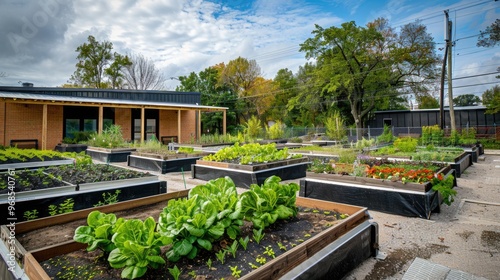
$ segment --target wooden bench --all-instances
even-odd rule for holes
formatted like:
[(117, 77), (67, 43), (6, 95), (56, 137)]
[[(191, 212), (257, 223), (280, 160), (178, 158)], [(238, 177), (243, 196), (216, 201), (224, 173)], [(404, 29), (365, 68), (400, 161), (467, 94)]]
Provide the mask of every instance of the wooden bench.
[(10, 146), (20, 148), (24, 148), (28, 149), (31, 148), (38, 149), (38, 139), (13, 139), (11, 140), (10, 141)]
[(175, 142), (173, 143), (178, 143), (178, 137), (176, 136), (161, 136), (161, 138), (160, 139), (162, 144), (167, 145), (170, 143)]

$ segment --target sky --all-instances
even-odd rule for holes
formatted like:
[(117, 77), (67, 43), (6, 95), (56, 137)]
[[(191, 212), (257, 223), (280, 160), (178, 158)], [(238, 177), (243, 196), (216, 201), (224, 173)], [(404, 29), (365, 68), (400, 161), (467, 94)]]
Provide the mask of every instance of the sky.
[(286, 68), (296, 73), (307, 61), (299, 45), (311, 36), (316, 24), (326, 28), (354, 20), (358, 26), (364, 26), (378, 17), (386, 17), (393, 28), (419, 20), (433, 37), (439, 54), (444, 56), (444, 11), (448, 10), (453, 26), (453, 42), (452, 59), (454, 96), (471, 93), (480, 96), (487, 89), (499, 84), (500, 79), (495, 79), (495, 73), (500, 65), (500, 47), (486, 48), (475, 47), (479, 33), (496, 20), (500, 14), (500, 1), (488, 0), (439, 1), (431, 0), (294, 0), (132, 0), (110, 1), (80, 0), (0, 0), (0, 72), (7, 76), (0, 79), (0, 86), (18, 86), (25, 81), (41, 87), (60, 86), (68, 81), (75, 70), (77, 47), (86, 42), (89, 35), (93, 35), (98, 41), (109, 41), (113, 43), (113, 51), (123, 54), (131, 53), (140, 54), (152, 60), (163, 75), (169, 78), (166, 85), (168, 90), (174, 90), (179, 82), (174, 78), (195, 73), (222, 62), (226, 63), (238, 57), (256, 60), (265, 78), (273, 80), (278, 70)]

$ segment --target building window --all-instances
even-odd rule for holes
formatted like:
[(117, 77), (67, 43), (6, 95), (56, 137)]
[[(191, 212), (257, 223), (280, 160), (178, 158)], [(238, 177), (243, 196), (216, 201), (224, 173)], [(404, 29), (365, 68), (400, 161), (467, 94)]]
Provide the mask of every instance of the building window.
[(66, 132), (65, 137), (72, 138), (74, 137), (74, 132), (76, 132), (80, 131), (80, 119), (66, 119), (65, 124), (65, 130)]
[(97, 120), (95, 119), (84, 119), (84, 127), (83, 131), (97, 132)]
[(156, 119), (147, 119), (146, 122), (146, 139), (149, 140), (154, 136), (156, 137)]

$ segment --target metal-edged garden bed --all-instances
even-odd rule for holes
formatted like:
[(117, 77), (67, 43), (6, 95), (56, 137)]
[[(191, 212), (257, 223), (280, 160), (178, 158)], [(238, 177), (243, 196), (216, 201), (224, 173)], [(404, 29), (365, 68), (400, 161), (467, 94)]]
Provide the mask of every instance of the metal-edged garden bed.
[(89, 146), (86, 150), (86, 154), (92, 157), (92, 159), (102, 162), (110, 163), (121, 162), (126, 162), (128, 157), (132, 152), (136, 150), (135, 148), (118, 148), (110, 149), (94, 147)]
[[(311, 172), (307, 172), (306, 178), (300, 180), (300, 187), (299, 196), (306, 197), (361, 206), (376, 211), (411, 217), (417, 217), (430, 219), (431, 213), (440, 211), (440, 206), (442, 203), (442, 198), (439, 193), (433, 190), (431, 182), (423, 183), (410, 183), (394, 182), (390, 180), (385, 180), (345, 175), (331, 174), (319, 174)], [(453, 186), (457, 186), (455, 172), (449, 165), (437, 172), (445, 176), (454, 176)]]
[(283, 180), (290, 180), (305, 177), (307, 168), (310, 163), (307, 158), (304, 157), (298, 158), (252, 165), (248, 164), (237, 164), (222, 162), (217, 162), (201, 160), (197, 160), (196, 164), (192, 165), (191, 170), (192, 178), (201, 179), (206, 181), (222, 177), (229, 176), (234, 181), (237, 186), (247, 188), (252, 184), (262, 184), (265, 180), (267, 178), (273, 175), (279, 176)]

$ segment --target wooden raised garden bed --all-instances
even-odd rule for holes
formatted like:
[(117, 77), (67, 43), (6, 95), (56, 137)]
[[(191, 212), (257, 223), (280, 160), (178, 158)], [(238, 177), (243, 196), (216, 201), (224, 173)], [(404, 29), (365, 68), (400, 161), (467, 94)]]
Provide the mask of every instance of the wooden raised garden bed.
[(196, 161), (206, 154), (187, 154), (179, 153), (166, 156), (150, 153), (132, 152), (132, 154), (128, 156), (127, 161), (127, 165), (131, 167), (158, 172), (162, 174), (173, 172), (190, 171), (193, 164), (196, 164)]
[[(376, 224), (369, 221), (369, 216), (366, 208), (306, 198), (297, 197), (296, 206), (345, 213), (348, 217), (320, 232), (242, 277), (241, 279), (277, 279), (281, 277), (288, 279), (295, 277), (313, 279), (340, 279), (366, 259), (376, 254), (378, 241), (378, 228)], [(87, 215), (95, 209), (105, 213), (116, 213), (118, 217), (134, 210), (136, 214), (127, 218), (137, 217), (142, 219), (143, 207), (158, 207), (158, 214), (169, 200), (188, 196), (188, 190), (183, 191), (164, 194), (83, 210), (48, 218), (16, 224), (15, 229), (5, 226), (1, 226), (2, 241), (0, 247), (5, 261), (10, 251), (15, 263), (6, 263), (6, 267), (16, 266), (15, 270), (23, 274), (25, 279), (50, 279), (41, 264), (48, 259), (59, 256), (79, 250), (85, 250), (86, 244), (78, 243), (72, 240), (72, 235), (78, 226), (86, 224)], [(42, 245), (28, 247), (26, 242), (35, 237), (45, 239)], [(58, 232), (61, 228), (60, 234), (55, 236), (46, 236), (46, 231)], [(14, 240), (15, 248), (9, 245), (8, 240)], [(187, 267), (180, 267), (184, 271), (189, 271)]]
[(118, 148), (110, 149), (95, 147), (87, 147), (86, 153), (92, 157), (92, 159), (103, 162), (111, 163), (114, 162), (126, 162), (128, 157), (132, 152), (136, 150), (135, 148)]
[(238, 164), (223, 162), (218, 162), (201, 160), (197, 160), (195, 164), (191, 168), (191, 173), (193, 178), (205, 180), (210, 180), (222, 177), (229, 176), (235, 183), (239, 187), (243, 187), (247, 188), (252, 184), (262, 184), (266, 178), (275, 175), (285, 180), (295, 179), (305, 177), (309, 161), (305, 156), (301, 158), (298, 158), (259, 164)]
[[(408, 182), (406, 183), (362, 177), (356, 177), (347, 175), (329, 174), (320, 174), (307, 171), (307, 175), (305, 179), (300, 180), (300, 196), (367, 207), (370, 210), (378, 211), (405, 216), (429, 219), (432, 212), (439, 212), (440, 207), (442, 200), (438, 192), (434, 191), (430, 182), (421, 184)], [(454, 175), (455, 171), (449, 165), (437, 172), (447, 176)], [(453, 186), (456, 186), (456, 178), (454, 178)]]

